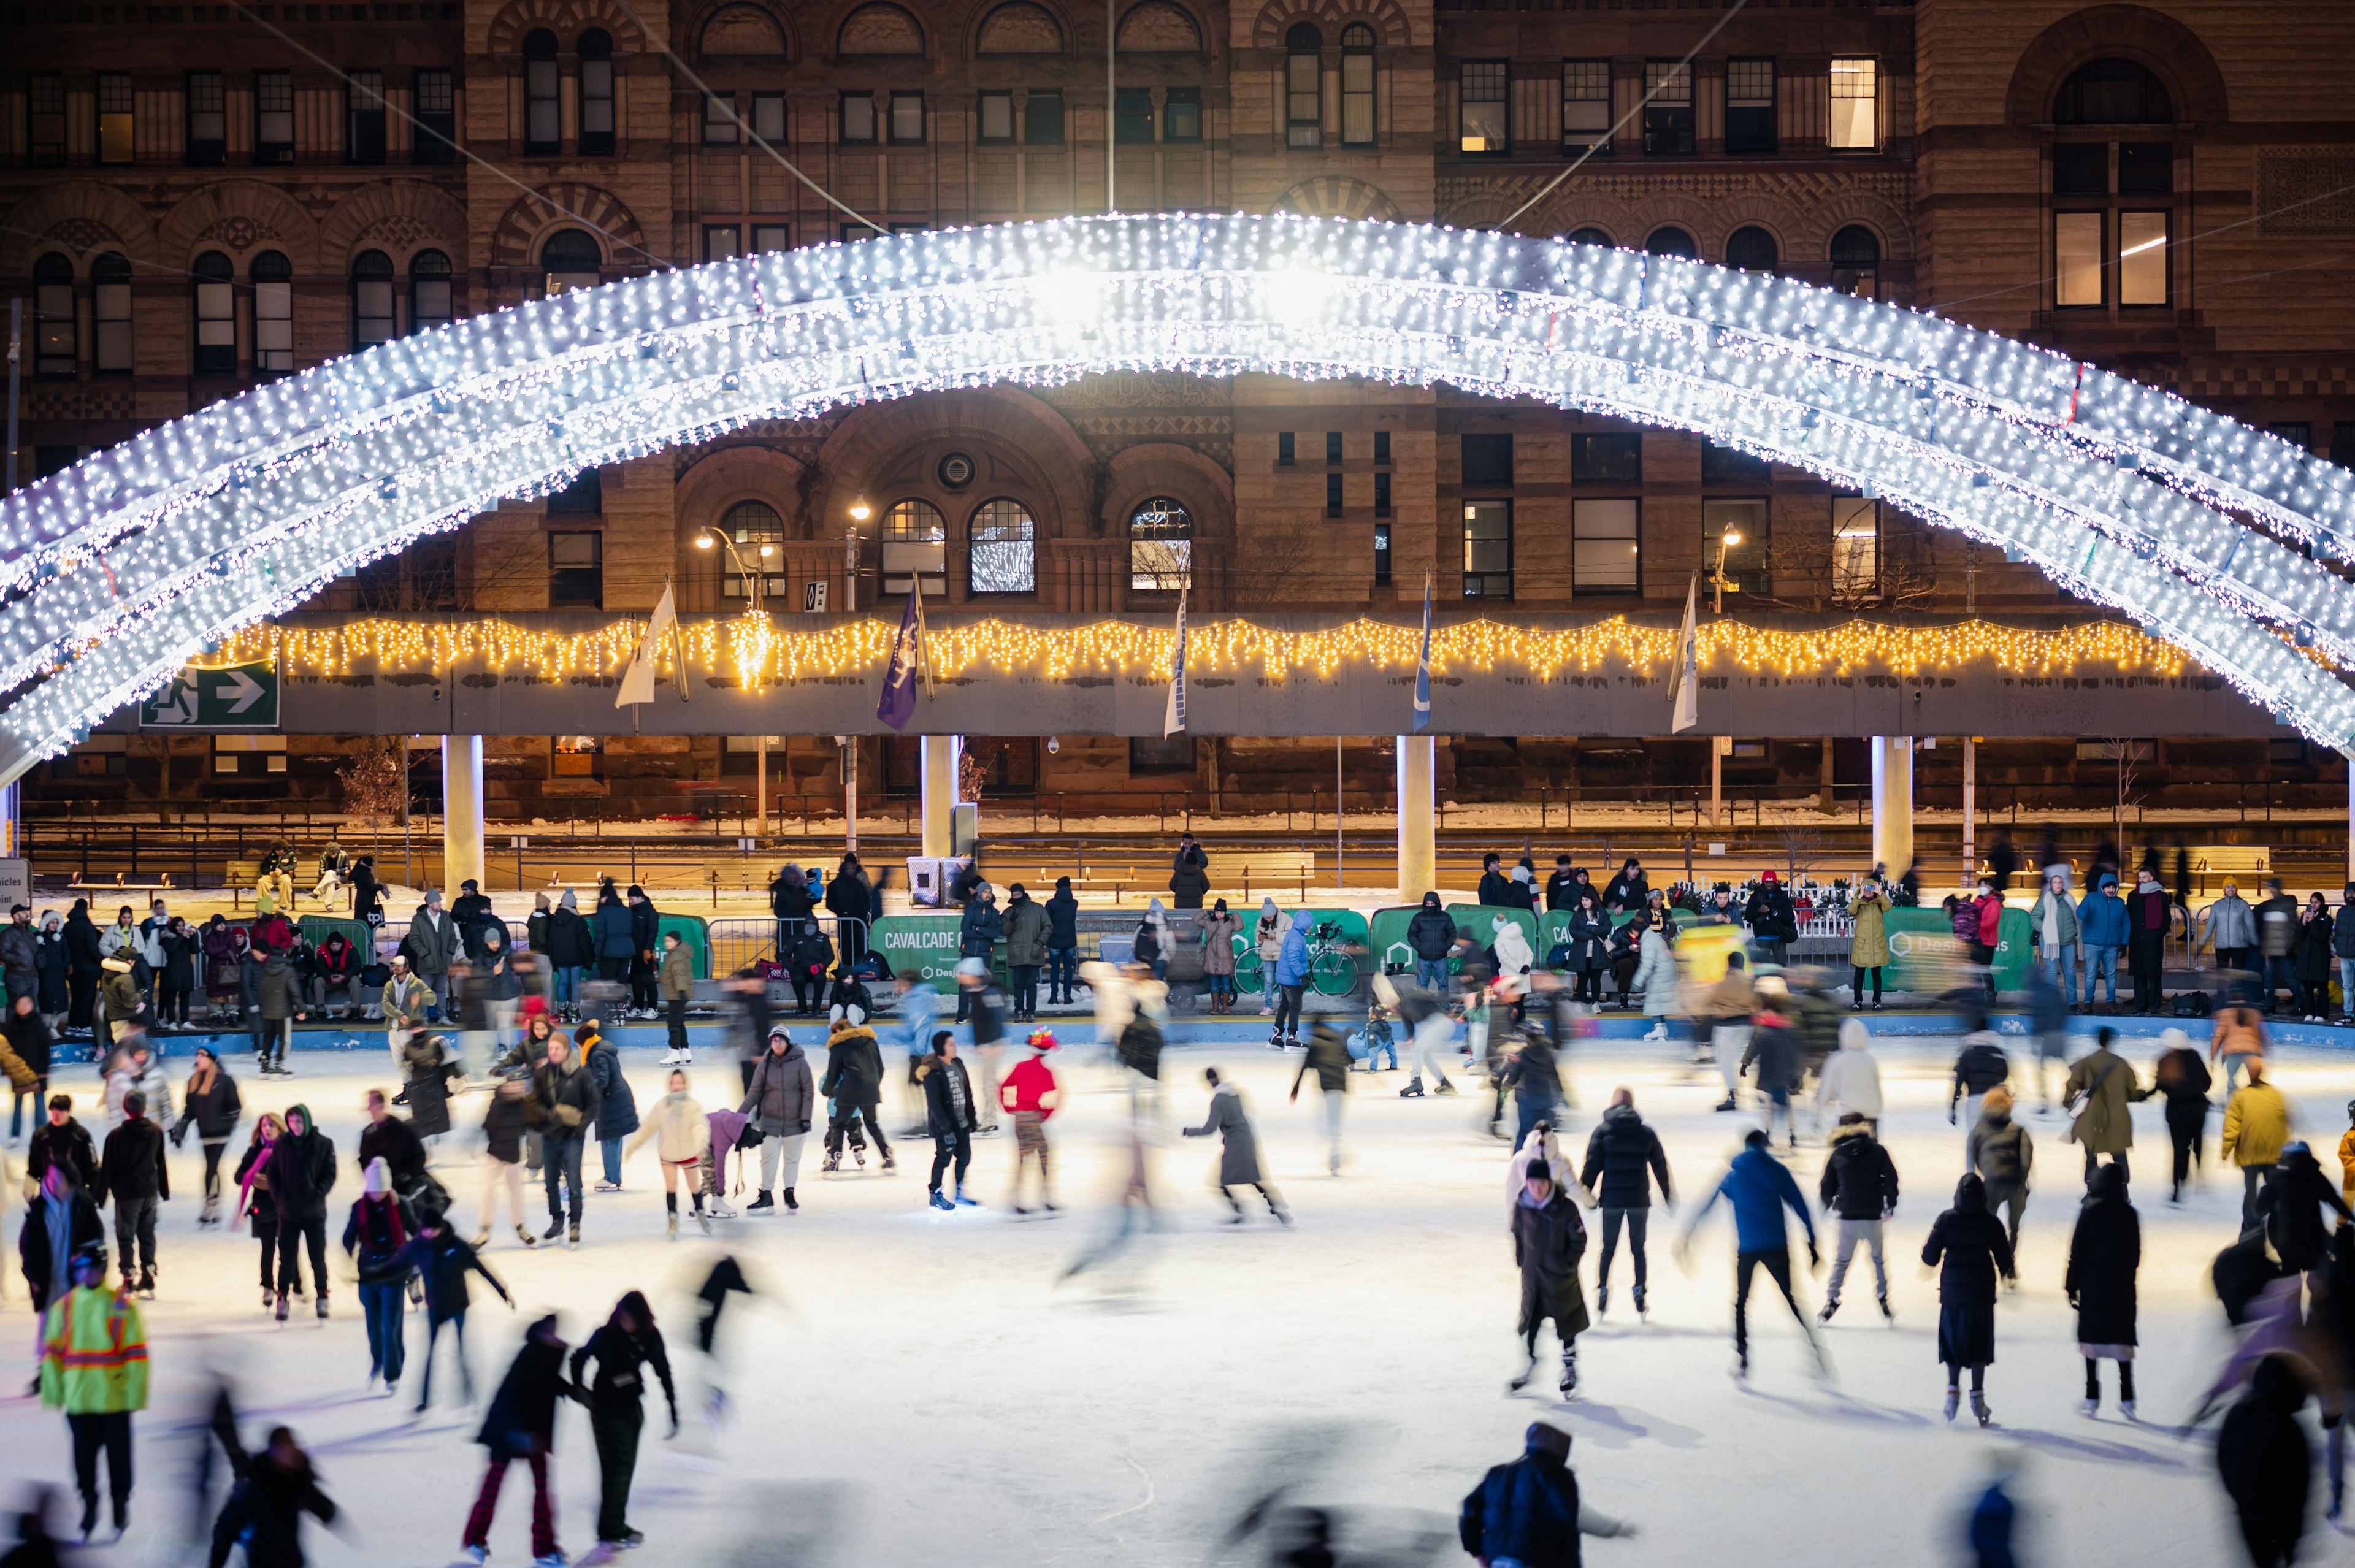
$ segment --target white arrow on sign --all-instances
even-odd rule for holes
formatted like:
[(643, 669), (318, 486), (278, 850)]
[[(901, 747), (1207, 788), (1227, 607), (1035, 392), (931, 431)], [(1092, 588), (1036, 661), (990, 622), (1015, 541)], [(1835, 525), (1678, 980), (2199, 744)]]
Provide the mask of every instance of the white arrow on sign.
[(265, 688), (240, 670), (224, 671), (228, 681), (216, 695), (225, 699), (235, 699), (229, 703), (228, 712), (233, 716), (242, 713), (263, 696)]

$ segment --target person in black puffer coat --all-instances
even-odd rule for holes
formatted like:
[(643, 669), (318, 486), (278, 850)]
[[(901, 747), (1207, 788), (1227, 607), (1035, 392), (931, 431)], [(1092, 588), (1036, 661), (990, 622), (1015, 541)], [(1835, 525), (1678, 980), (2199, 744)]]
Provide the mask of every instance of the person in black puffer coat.
[(2141, 1253), (2138, 1216), (2128, 1200), (2125, 1172), (2114, 1165), (2097, 1168), (2075, 1223), (2064, 1279), (2064, 1292), (2077, 1313), (2077, 1335), (2087, 1379), (2083, 1413), (2090, 1417), (2098, 1411), (2100, 1393), (2098, 1365), (2101, 1359), (2115, 1360), (2119, 1365), (2119, 1408), (2131, 1420), (2135, 1415), (2134, 1357), (2137, 1341), (2137, 1278)]
[[(626, 1512), (643, 1425), (645, 1381), (642, 1369), (650, 1366), (657, 1376), (669, 1409), (670, 1436), (677, 1438), (679, 1428), (676, 1390), (666, 1348), (649, 1304), (642, 1293), (633, 1289), (623, 1296), (607, 1320), (570, 1360), (574, 1388), (583, 1391), (601, 1471), (601, 1490), (597, 1531), (601, 1546), (623, 1550), (642, 1543), (643, 1534), (627, 1525)], [(597, 1367), (593, 1379), (584, 1375), (587, 1365)]]
[(2314, 1456), (2297, 1416), (2309, 1394), (2306, 1384), (2286, 1356), (2277, 1354), (2265, 1356), (2254, 1370), (2250, 1389), (2225, 1415), (2217, 1442), (2217, 1461), (2222, 1482), (2234, 1503), (2244, 1544), (2256, 1568), (2273, 1568), (2293, 1563), (2305, 1527)]
[(1657, 1180), (1662, 1200), (1672, 1206), (1675, 1201), (1669, 1171), (1661, 1140), (1634, 1107), (1632, 1090), (1623, 1086), (1614, 1090), (1612, 1103), (1591, 1135), (1580, 1179), (1582, 1185), (1595, 1192), (1602, 1217), (1603, 1234), (1596, 1303), (1598, 1314), (1607, 1312), (1609, 1273), (1623, 1224), (1626, 1231), (1634, 1274), (1633, 1302), (1639, 1315), (1646, 1311), (1647, 1265), (1646, 1244), (1652, 1181)]
[(1960, 1370), (1970, 1369), (1972, 1410), (1983, 1427), (1992, 1419), (1984, 1396), (1984, 1369), (1995, 1360), (1995, 1305), (1998, 1276), (2016, 1277), (2013, 1252), (2003, 1223), (1987, 1211), (1984, 1183), (1976, 1176), (1965, 1176), (1957, 1185), (1953, 1206), (1936, 1220), (1921, 1254), (1923, 1264), (1940, 1268), (1941, 1311), (1937, 1339), (1938, 1355), (1949, 1376), (1944, 1413), (1950, 1422), (1958, 1409)]
[(325, 1221), (327, 1195), (336, 1182), (336, 1162), (333, 1143), (316, 1129), (307, 1107), (299, 1104), (287, 1109), (285, 1132), (272, 1145), (266, 1174), (278, 1213), (279, 1257), (276, 1314), (281, 1322), (287, 1318), (289, 1294), (300, 1286), (302, 1276), (298, 1251), (307, 1243), (312, 1266), (316, 1315), (323, 1319), (328, 1316), (328, 1283), (325, 1273)]
[(2163, 1052), (2154, 1069), (2154, 1086), (2164, 1098), (2164, 1115), (2171, 1140), (2173, 1163), (2170, 1203), (2180, 1203), (2183, 1186), (2195, 1164), (2203, 1165), (2204, 1124), (2211, 1109), (2211, 1073), (2200, 1053), (2184, 1041)]
[(1465, 1552), (1484, 1563), (1509, 1561), (1531, 1568), (1576, 1568), (1581, 1560), (1579, 1537), (1583, 1533), (1602, 1537), (1636, 1535), (1635, 1526), (1602, 1514), (1582, 1503), (1575, 1477), (1567, 1465), (1572, 1435), (1545, 1423), (1534, 1423), (1526, 1431), (1526, 1451), (1519, 1460), (1496, 1466), (1464, 1500), (1459, 1516), (1459, 1541)]
[(1566, 1399), (1576, 1384), (1575, 1340), (1589, 1324), (1577, 1274), (1587, 1239), (1576, 1206), (1555, 1181), (1550, 1166), (1541, 1160), (1528, 1167), (1521, 1191), (1515, 1197), (1511, 1217), (1514, 1251), (1521, 1285), (1519, 1324), (1528, 1365), (1508, 1385), (1516, 1392), (1529, 1382), (1535, 1371), (1537, 1337), (1546, 1320), (1552, 1319), (1561, 1344), (1562, 1369), (1560, 1389)]
[(1879, 1143), (1870, 1122), (1862, 1114), (1851, 1112), (1841, 1115), (1818, 1186), (1818, 1196), (1826, 1210), (1838, 1217), (1838, 1232), (1835, 1258), (1819, 1321), (1828, 1322), (1838, 1310), (1840, 1291), (1859, 1241), (1869, 1246), (1875, 1275), (1876, 1298), (1885, 1317), (1893, 1317), (1889, 1301), (1883, 1232), (1884, 1222), (1892, 1217), (1900, 1191), (1897, 1169), (1884, 1147)]
[(487, 1552), (487, 1537), (509, 1464), (520, 1458), (530, 1467), (535, 1490), (530, 1548), (536, 1559), (559, 1561), (549, 1472), (559, 1400), (576, 1392), (565, 1375), (566, 1343), (559, 1336), (553, 1313), (532, 1323), (523, 1347), (495, 1395), (476, 1440), (487, 1449), (487, 1471), (465, 1527), (463, 1546)]
[(2329, 1243), (2321, 1215), (2326, 1209), (2335, 1211), (2341, 1224), (2355, 1223), (2355, 1217), (2335, 1184), (2328, 1181), (2308, 1147), (2301, 1140), (2286, 1144), (2256, 1198), (2256, 1211), (2274, 1251), (2286, 1268), (2300, 1274), (2318, 1267)]

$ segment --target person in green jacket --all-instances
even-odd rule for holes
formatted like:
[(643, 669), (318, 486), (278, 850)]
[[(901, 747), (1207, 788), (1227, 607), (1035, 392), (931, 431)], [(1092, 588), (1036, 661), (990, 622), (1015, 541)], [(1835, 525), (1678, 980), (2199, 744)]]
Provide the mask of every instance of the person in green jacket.
[(102, 1244), (86, 1243), (70, 1259), (74, 1288), (47, 1308), (39, 1382), (42, 1404), (65, 1413), (71, 1438), (78, 1488), (84, 1502), (80, 1531), (86, 1542), (98, 1520), (97, 1465), (101, 1447), (106, 1454), (115, 1538), (124, 1533), (132, 1488), (132, 1413), (147, 1407), (149, 1355), (137, 1304), (127, 1295), (104, 1289), (109, 1257)]
[(2065, 867), (2049, 868), (2045, 884), (2030, 912), (2030, 927), (2037, 954), (2045, 973), (2056, 984), (2063, 997), (2073, 997), (2079, 931), (2076, 910), (2070, 898)]

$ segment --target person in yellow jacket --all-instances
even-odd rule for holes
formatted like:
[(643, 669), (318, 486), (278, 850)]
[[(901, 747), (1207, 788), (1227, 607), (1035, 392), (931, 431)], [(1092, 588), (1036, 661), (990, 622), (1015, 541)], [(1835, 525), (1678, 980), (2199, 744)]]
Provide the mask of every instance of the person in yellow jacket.
[(2289, 1112), (2284, 1097), (2267, 1080), (2263, 1058), (2253, 1056), (2246, 1059), (2247, 1083), (2232, 1093), (2226, 1109), (2222, 1136), (2221, 1156), (2241, 1168), (2245, 1185), (2241, 1225), (2244, 1234), (2258, 1226), (2255, 1200), (2267, 1172), (2274, 1167), (2289, 1137)]
[(2355, 1207), (2355, 1101), (2350, 1101), (2349, 1107), (2350, 1128), (2342, 1137), (2338, 1152), (2342, 1170), (2342, 1196), (2349, 1198), (2351, 1207)]
[(80, 1528), (87, 1541), (98, 1518), (97, 1467), (101, 1445), (107, 1457), (114, 1532), (118, 1540), (126, 1529), (128, 1502), (133, 1487), (131, 1413), (147, 1405), (149, 1376), (148, 1353), (141, 1314), (130, 1296), (103, 1288), (109, 1262), (103, 1246), (85, 1243), (70, 1260), (75, 1287), (49, 1307), (45, 1316), (39, 1387), (43, 1406), (63, 1410), (70, 1431), (78, 1488), (84, 1503)]

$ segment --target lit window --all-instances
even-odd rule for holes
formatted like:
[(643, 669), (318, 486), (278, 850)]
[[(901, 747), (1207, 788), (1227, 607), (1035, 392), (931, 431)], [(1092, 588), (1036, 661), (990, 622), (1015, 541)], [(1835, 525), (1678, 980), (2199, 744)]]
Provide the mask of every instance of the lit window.
[(436, 249), (418, 252), (410, 261), (410, 332), (421, 332), (445, 325), (453, 318), (453, 271), (449, 257)]
[(294, 155), (293, 95), (289, 70), (258, 70), (255, 80), (255, 163), (262, 165), (291, 163)]
[(1611, 103), (1611, 63), (1608, 59), (1566, 60), (1563, 67), (1561, 123), (1564, 152), (1573, 156), (1592, 147), (1600, 154), (1610, 151)]
[(196, 374), (227, 374), (235, 372), (236, 348), (233, 268), (229, 258), (220, 251), (208, 251), (197, 258), (192, 269), (194, 274), (195, 338), (194, 368)]
[(1829, 69), (1830, 116), (1828, 141), (1831, 148), (1870, 150), (1878, 145), (1878, 61), (1870, 58), (1833, 59)]
[(2098, 212), (2056, 214), (2054, 222), (2056, 289), (2055, 303), (2058, 307), (2099, 307), (2105, 303), (2103, 284), (2104, 215)]
[(93, 341), (93, 368), (101, 372), (129, 373), (133, 368), (132, 336), (132, 266), (125, 257), (111, 251), (97, 258), (91, 265)]
[(703, 259), (707, 263), (732, 260), (738, 253), (740, 226), (730, 225), (707, 225), (703, 231)]
[(1640, 592), (1640, 502), (1634, 497), (1577, 498), (1572, 508), (1572, 591), (1574, 594), (1633, 594)]
[(2128, 211), (2119, 214), (2119, 301), (2124, 306), (2163, 306), (2169, 303), (2168, 214), (2157, 211)]
[(602, 738), (589, 735), (554, 736), (552, 747), (552, 773), (558, 777), (591, 777), (595, 773), (602, 747)]
[(1776, 151), (1775, 63), (1771, 59), (1730, 59), (1726, 69), (1726, 91), (1725, 150), (1730, 154), (1764, 154)]
[(377, 165), (386, 162), (387, 131), (383, 75), (379, 69), (353, 70), (346, 74), (346, 162), (360, 165)]
[(783, 557), (784, 528), (777, 511), (762, 501), (742, 501), (730, 507), (720, 521), (719, 530), (735, 548), (733, 560), (720, 552), (722, 598), (738, 602), (749, 598), (750, 575), (758, 574), (763, 603), (782, 602), (787, 592)]
[(250, 270), (254, 287), (254, 369), (258, 376), (292, 372), (292, 267), (286, 256), (272, 250), (255, 256)]
[(843, 92), (840, 97), (840, 141), (847, 144), (872, 144), (877, 139), (877, 128), (875, 97), (873, 92)]
[(1018, 501), (1001, 498), (986, 502), (974, 515), (969, 527), (969, 590), (974, 593), (1026, 593), (1035, 591), (1035, 522), (1029, 511)]
[(543, 289), (547, 297), (554, 297), (572, 290), (596, 287), (602, 281), (602, 253), (593, 237), (581, 229), (563, 229), (549, 237), (542, 248)]
[(552, 32), (541, 27), (529, 33), (523, 42), (526, 118), (524, 151), (528, 155), (548, 155), (559, 153), (560, 142), (559, 87), (557, 38)]
[(134, 155), (134, 100), (132, 78), (128, 73), (103, 73), (97, 78), (98, 162), (106, 165), (131, 164)]
[(789, 227), (782, 224), (755, 224), (752, 229), (752, 251), (757, 252), (783, 251), (790, 248)]
[(1702, 555), (1706, 585), (1721, 562), (1728, 592), (1769, 592), (1767, 568), (1769, 517), (1768, 502), (1762, 498), (1705, 499), (1702, 505)]
[(1833, 596), (1844, 602), (1859, 602), (1875, 597), (1880, 593), (1880, 505), (1876, 499), (1836, 494), (1831, 499)]
[(1183, 504), (1168, 496), (1147, 499), (1134, 510), (1129, 521), (1132, 592), (1178, 592), (1190, 585), (1191, 570), (1192, 518)]
[(1390, 585), (1392, 580), (1391, 526), (1388, 523), (1377, 523), (1374, 529), (1374, 583), (1378, 586)]
[(394, 268), (389, 257), (380, 251), (363, 251), (352, 263), (354, 349), (361, 349), (389, 340), (395, 335)]
[(1695, 151), (1693, 99), (1689, 67), (1684, 63), (1652, 61), (1646, 65), (1646, 84), (1648, 100), (1643, 112), (1644, 149), (1646, 155), (1689, 155)]
[(603, 29), (592, 28), (583, 33), (578, 41), (580, 100), (580, 153), (585, 156), (611, 156), (615, 150), (615, 99), (612, 37)]
[(225, 88), (220, 71), (200, 71), (189, 73), (186, 79), (186, 162), (193, 166), (217, 166), (223, 162), (226, 142)]
[(1322, 119), (1321, 32), (1311, 23), (1295, 24), (1286, 34), (1285, 81), (1287, 146), (1296, 149), (1314, 149), (1322, 146)]
[(919, 584), (926, 596), (945, 593), (945, 522), (941, 511), (925, 501), (907, 500), (891, 507), (884, 520), (882, 549), (883, 592), (906, 594)]
[(1512, 594), (1513, 540), (1511, 502), (1503, 500), (1465, 502), (1464, 507), (1463, 597), (1470, 598), (1510, 598)]
[(1375, 37), (1370, 27), (1355, 22), (1343, 29), (1341, 75), (1342, 141), (1347, 145), (1370, 145), (1376, 139), (1375, 107)]
[(1199, 88), (1173, 88), (1167, 91), (1165, 101), (1163, 134), (1165, 142), (1194, 144), (1202, 141), (1202, 121)]
[(1508, 151), (1507, 115), (1508, 68), (1503, 62), (1465, 62), (1460, 66), (1459, 151), (1467, 155), (1503, 154)]

